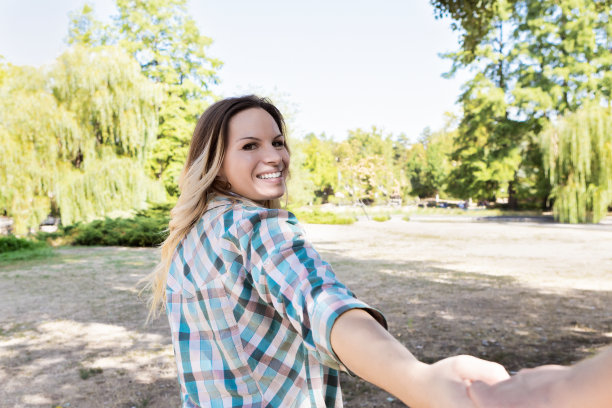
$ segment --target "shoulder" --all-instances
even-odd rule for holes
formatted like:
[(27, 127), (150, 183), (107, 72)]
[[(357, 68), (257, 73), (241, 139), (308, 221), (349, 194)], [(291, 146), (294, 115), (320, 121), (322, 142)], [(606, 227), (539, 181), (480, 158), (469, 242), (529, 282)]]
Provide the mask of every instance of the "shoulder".
[(253, 241), (270, 240), (277, 242), (281, 240), (292, 239), (303, 236), (303, 231), (295, 215), (284, 209), (271, 209), (255, 205), (251, 203), (234, 200), (227, 198), (217, 198), (210, 203), (210, 208), (200, 221), (205, 225), (208, 230), (215, 230), (217, 236), (230, 240), (241, 246), (249, 244)]
[(271, 240), (277, 243), (282, 239), (292, 239), (298, 236), (302, 236), (303, 232), (296, 217), (291, 212), (281, 209), (272, 209), (254, 206), (247, 204), (237, 204), (233, 210), (233, 214), (228, 214), (234, 224), (233, 232), (239, 236), (248, 237), (250, 241), (259, 240)]

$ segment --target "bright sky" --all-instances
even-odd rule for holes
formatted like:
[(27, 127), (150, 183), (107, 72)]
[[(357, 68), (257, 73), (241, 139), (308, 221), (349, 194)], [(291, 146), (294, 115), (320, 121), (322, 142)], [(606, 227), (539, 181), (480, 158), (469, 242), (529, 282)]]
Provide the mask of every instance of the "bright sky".
[[(349, 129), (368, 129), (374, 125), (396, 135), (403, 133), (414, 139), (428, 126), (435, 130), (444, 126), (444, 111), (459, 111), (455, 103), (467, 74), (448, 80), (440, 76), (450, 68), (450, 62), (439, 57), (439, 53), (457, 49), (457, 35), (450, 30), (448, 20), (435, 20), (429, 0), (383, 0), (378, 2), (358, 0), (315, 0), (304, 2), (281, 0), (190, 0), (189, 8), (202, 33), (212, 38), (214, 42), (207, 53), (225, 63), (219, 74), (222, 84), (213, 90), (219, 95), (230, 96), (254, 92), (260, 95), (272, 97), (293, 111), (291, 124), (298, 136), (311, 132), (331, 134), (337, 140), (345, 138)], [(86, 0), (1, 0), (0, 5), (0, 53), (8, 62), (19, 65), (39, 65), (49, 63), (67, 47), (68, 12), (80, 9)], [(91, 0), (99, 19), (106, 20), (115, 12), (113, 0)]]

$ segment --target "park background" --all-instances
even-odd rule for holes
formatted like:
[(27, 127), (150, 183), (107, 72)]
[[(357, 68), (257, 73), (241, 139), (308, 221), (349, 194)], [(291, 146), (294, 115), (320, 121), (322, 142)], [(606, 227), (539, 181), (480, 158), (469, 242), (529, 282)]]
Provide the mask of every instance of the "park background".
[[(292, 159), (288, 207), (305, 223), (315, 245), (349, 285), (385, 311), (410, 349), (427, 362), (461, 351), (502, 362), (513, 369), (547, 363), (570, 363), (609, 343), (611, 328), (610, 206), (612, 202), (612, 6), (608, 0), (519, 1), (319, 2), (298, 5), (285, 2), (208, 2), (119, 0), (102, 2), (4, 2), (0, 7), (2, 30), (0, 70), (0, 212), (4, 237), (0, 239), (0, 271), (7, 294), (2, 305), (2, 378), (13, 378), (0, 400), (19, 406), (82, 404), (97, 407), (92, 401), (130, 378), (109, 406), (162, 406), (177, 395), (165, 322), (142, 328), (143, 313), (125, 314), (125, 310), (145, 310), (134, 286), (153, 266), (178, 192), (177, 182), (196, 120), (205, 108), (221, 97), (254, 92), (271, 98), (286, 115)], [(352, 406), (376, 406), (398, 402), (348, 377), (345, 395)], [(35, 372), (41, 386), (30, 392), (22, 378)], [(164, 375), (161, 389), (154, 375), (156, 366)], [(52, 38), (63, 20), (60, 45)], [(417, 315), (405, 304), (424, 306)], [(100, 390), (86, 386), (91, 377)], [(69, 305), (54, 305), (67, 296)]]

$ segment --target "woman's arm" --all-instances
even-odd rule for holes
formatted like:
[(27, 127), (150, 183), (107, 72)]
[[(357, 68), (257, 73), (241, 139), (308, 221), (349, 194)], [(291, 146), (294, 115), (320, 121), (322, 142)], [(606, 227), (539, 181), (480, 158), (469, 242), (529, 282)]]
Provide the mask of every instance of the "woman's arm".
[(542, 366), (537, 368), (522, 370), (509, 380), (502, 382), (491, 387), (482, 383), (474, 383), (470, 389), (470, 395), (479, 407), (508, 408), (519, 408), (523, 407), (536, 408), (607, 408), (612, 407), (612, 346), (592, 358), (584, 360), (571, 367), (551, 366)]
[(338, 317), (331, 330), (331, 343), (334, 351), (345, 366), (362, 378), (393, 394), (412, 408), (454, 407), (461, 408), (474, 407), (468, 396), (467, 387), (471, 381), (479, 380), (489, 384), (506, 379), (508, 375), (503, 367), (498, 364), (482, 360), (469, 356), (458, 356), (445, 359), (431, 365), (420, 362), (400, 343), (392, 336), (366, 311), (359, 309), (351, 309)]

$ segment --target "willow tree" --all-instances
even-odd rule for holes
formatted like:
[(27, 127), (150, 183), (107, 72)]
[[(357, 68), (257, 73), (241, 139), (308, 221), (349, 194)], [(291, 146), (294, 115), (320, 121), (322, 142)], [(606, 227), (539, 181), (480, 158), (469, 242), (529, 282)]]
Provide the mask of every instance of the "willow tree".
[(553, 187), (551, 197), (555, 199), (553, 208), (555, 217), (558, 221), (571, 223), (592, 222), (597, 223), (606, 215), (607, 209), (612, 203), (612, 111), (592, 104), (566, 116), (542, 134), (542, 146), (545, 153), (545, 166)]
[(158, 201), (164, 198), (163, 187), (146, 176), (145, 165), (157, 132), (157, 109), (161, 101), (158, 86), (143, 76), (137, 63), (126, 52), (114, 47), (102, 47), (94, 50), (76, 47), (62, 55), (50, 69), (6, 66), (4, 79), (0, 86), (0, 140), (5, 150), (0, 175), (0, 206), (14, 219), (16, 233), (24, 233), (30, 227), (36, 227), (50, 211), (58, 212), (64, 225), (105, 215), (113, 211), (142, 207), (147, 200)]
[(186, 159), (190, 139), (197, 119), (214, 97), (208, 87), (218, 82), (217, 72), (222, 62), (208, 56), (207, 49), (212, 42), (211, 38), (201, 34), (194, 19), (187, 11), (187, 0), (115, 0), (118, 12), (113, 18), (113, 23), (106, 25), (96, 20), (92, 7), (86, 4), (80, 11), (71, 15), (68, 43), (92, 46), (116, 44), (129, 53), (139, 62), (142, 73), (153, 81), (162, 85), (166, 100), (160, 107), (157, 140), (148, 161), (149, 171), (162, 181), (171, 195), (178, 194), (178, 177)]

